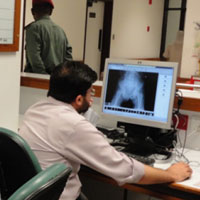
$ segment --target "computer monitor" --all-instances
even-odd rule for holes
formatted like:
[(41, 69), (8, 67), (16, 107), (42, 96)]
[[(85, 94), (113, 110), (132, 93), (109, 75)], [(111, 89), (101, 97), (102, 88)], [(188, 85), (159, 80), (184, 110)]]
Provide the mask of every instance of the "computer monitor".
[(116, 118), (118, 121), (133, 124), (164, 129), (171, 129), (171, 125), (176, 83), (178, 63), (169, 62), (151, 61), (135, 60), (107, 59), (105, 63), (104, 76), (101, 98), (101, 110), (103, 115), (109, 115)]

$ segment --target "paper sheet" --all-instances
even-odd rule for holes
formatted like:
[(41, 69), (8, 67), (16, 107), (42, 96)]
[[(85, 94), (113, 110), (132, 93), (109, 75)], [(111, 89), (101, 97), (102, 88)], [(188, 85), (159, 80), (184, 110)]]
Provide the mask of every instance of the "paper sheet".
[(15, 0), (0, 0), (0, 44), (13, 44), (13, 40), (14, 24), (14, 16)]

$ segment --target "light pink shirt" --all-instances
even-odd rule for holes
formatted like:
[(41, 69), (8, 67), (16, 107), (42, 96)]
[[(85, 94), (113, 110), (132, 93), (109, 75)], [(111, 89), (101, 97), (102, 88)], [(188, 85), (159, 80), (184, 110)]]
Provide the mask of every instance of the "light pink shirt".
[(29, 144), (35, 153), (43, 169), (55, 163), (60, 162), (72, 167), (73, 170), (67, 183), (65, 190), (64, 190), (60, 199), (65, 200), (74, 200), (79, 196), (81, 188), (81, 184), (79, 180), (78, 173), (81, 164), (89, 167), (116, 180), (121, 185), (125, 183), (136, 183), (141, 179), (144, 174), (144, 165), (137, 161), (128, 157), (124, 154), (117, 151), (107, 142), (102, 133), (97, 130), (96, 128), (81, 115), (69, 104), (58, 101), (51, 97), (49, 97), (44, 100), (39, 102), (34, 105), (25, 113), (24, 120), (20, 129), (19, 133)]

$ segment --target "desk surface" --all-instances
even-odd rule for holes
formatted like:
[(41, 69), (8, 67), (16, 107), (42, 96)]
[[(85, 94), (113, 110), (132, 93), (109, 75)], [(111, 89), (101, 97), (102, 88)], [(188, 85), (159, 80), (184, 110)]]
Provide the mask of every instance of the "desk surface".
[[(200, 151), (185, 149), (184, 152), (185, 157), (190, 161), (190, 165), (193, 170), (193, 173), (191, 178), (182, 182), (179, 182), (170, 184), (148, 185), (126, 184), (119, 187), (122, 187), (128, 190), (146, 194), (157, 197), (163, 199), (172, 200), (185, 199), (190, 200), (200, 199)], [(80, 174), (96, 179), (110, 184), (117, 185), (117, 183), (112, 179), (96, 172), (90, 169), (84, 167), (84, 168), (81, 169)], [(171, 162), (159, 164), (155, 164), (154, 167), (165, 169), (169, 167), (174, 161), (175, 163), (174, 158)]]
[[(199, 196), (198, 198), (200, 199), (200, 151), (190, 150), (191, 149), (186, 149), (183, 151), (183, 155), (188, 159), (190, 167), (192, 168), (193, 172), (193, 173), (190, 179), (188, 179), (182, 182), (179, 182), (171, 184), (168, 186), (171, 188), (177, 189), (181, 191), (185, 191), (189, 193), (197, 194)], [(168, 163), (159, 164), (155, 164), (154, 167), (165, 169), (175, 162), (175, 158), (170, 162)], [(181, 161), (185, 161), (185, 159), (178, 159), (180, 158), (176, 159), (176, 160)], [(180, 154), (182, 151), (180, 148), (179, 150)]]

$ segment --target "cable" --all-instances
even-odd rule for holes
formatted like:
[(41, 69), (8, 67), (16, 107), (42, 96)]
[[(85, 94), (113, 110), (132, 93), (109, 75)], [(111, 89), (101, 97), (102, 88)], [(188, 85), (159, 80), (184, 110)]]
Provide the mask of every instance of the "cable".
[(184, 154), (185, 147), (184, 145), (181, 149), (183, 150), (181, 152), (178, 150), (176, 146), (175, 147), (174, 149), (175, 153), (175, 160), (176, 162), (183, 161), (187, 163), (188, 165), (190, 161), (189, 160)]
[[(185, 149), (187, 136), (187, 129), (185, 132), (183, 147), (183, 150)], [(183, 155), (183, 151), (182, 152)]]
[[(184, 119), (184, 123), (182, 124), (183, 128), (186, 124), (186, 120), (182, 115), (180, 112), (180, 108), (182, 104), (183, 100), (183, 94), (181, 90), (177, 89), (176, 92), (176, 97), (178, 98), (177, 105), (177, 111), (176, 109), (173, 113), (174, 118), (175, 116), (176, 121), (174, 127), (177, 130), (179, 124), (181, 119)], [(187, 131), (186, 129), (185, 134), (183, 145), (182, 146), (182, 142), (180, 138), (179, 132), (179, 130), (177, 135), (180, 145), (180, 146), (183, 150), (182, 149), (182, 154), (183, 156), (183, 152), (186, 144), (187, 135)]]
[[(179, 133), (179, 130), (177, 135), (180, 145), (181, 149), (182, 147), (182, 151), (181, 153), (177, 150), (176, 145), (175, 143), (174, 145), (175, 149), (175, 153), (176, 152), (179, 159), (179, 160), (183, 157), (186, 162), (188, 163), (189, 161), (183, 154), (185, 148), (187, 136), (187, 131), (185, 131), (185, 133), (183, 145), (182, 144)], [(176, 114), (174, 114), (174, 116), (176, 119), (175, 129), (177, 129), (178, 125), (179, 124), (181, 115), (180, 112)]]
[(177, 110), (173, 113), (175, 114), (179, 114), (180, 112), (179, 111), (183, 101), (183, 95), (182, 91), (181, 91), (178, 89), (176, 89), (176, 91), (175, 95), (178, 99), (177, 104)]
[(184, 150), (186, 149), (182, 148), (181, 152), (176, 148), (174, 149), (175, 153), (175, 160), (174, 158), (175, 162), (180, 162), (181, 161), (185, 162), (191, 166), (192, 167), (200, 167), (200, 162), (198, 161), (192, 161), (191, 159), (191, 161), (185, 156), (183, 152), (184, 152)]
[[(182, 98), (183, 96), (183, 94), (181, 90), (177, 89), (176, 90), (177, 95), (181, 96)], [(178, 94), (180, 91), (181, 94), (180, 95)]]
[(180, 120), (179, 119), (179, 118), (178, 114), (175, 113), (174, 116), (176, 119), (176, 123), (174, 127), (175, 131), (177, 128)]
[(145, 140), (150, 143), (155, 147), (154, 154), (152, 155), (156, 161), (158, 164), (158, 162), (161, 163), (165, 162), (169, 160), (170, 157), (171, 159), (172, 152), (168, 147), (158, 144), (155, 142), (154, 141), (152, 138), (148, 137)]
[[(181, 153), (179, 152), (177, 153), (180, 160), (183, 156), (186, 162), (190, 162), (189, 161), (186, 157), (184, 157), (183, 153), (186, 145), (187, 135), (187, 129), (185, 132), (183, 144), (182, 143), (179, 133), (179, 130), (177, 135), (178, 139), (178, 140), (180, 144), (181, 149), (182, 147), (182, 151)], [(174, 116), (176, 119), (176, 121), (175, 126), (174, 126), (177, 131), (177, 128), (180, 121), (180, 119), (182, 116), (180, 112), (178, 110), (178, 112), (174, 114)], [(176, 153), (178, 151), (177, 148), (175, 148)], [(186, 120), (183, 124), (184, 127), (186, 122)], [(176, 146), (175, 144), (174, 147), (177, 147)]]
[(177, 133), (178, 142), (179, 142), (181, 148), (182, 146), (182, 142), (180, 136), (180, 132), (179, 134), (180, 130), (178, 130)]

